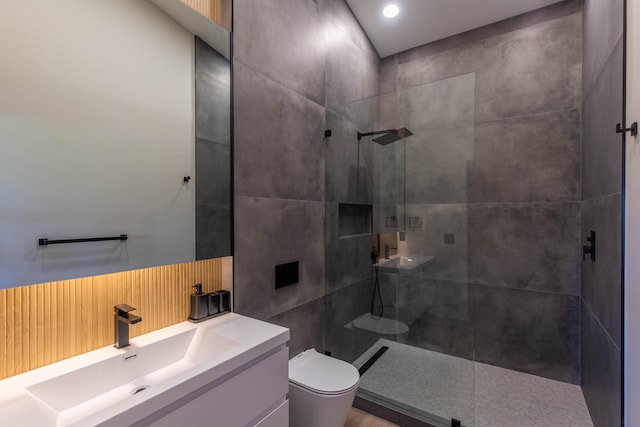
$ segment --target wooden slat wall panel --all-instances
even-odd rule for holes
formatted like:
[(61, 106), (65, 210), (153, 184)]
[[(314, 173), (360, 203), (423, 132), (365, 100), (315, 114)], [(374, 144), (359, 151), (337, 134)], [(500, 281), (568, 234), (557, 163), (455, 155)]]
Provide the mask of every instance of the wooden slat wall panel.
[(187, 320), (189, 312), (189, 298), (194, 284), (202, 283), (204, 292), (230, 288), (230, 283), (223, 283), (223, 264), (231, 262), (231, 258), (219, 258), (193, 262), (22, 287), (0, 290), (0, 379), (15, 375), (89, 351), (113, 344), (113, 306), (122, 302), (136, 307), (136, 314), (142, 317), (142, 322), (131, 326), (131, 338)]
[(231, 31), (231, 9), (232, 0), (180, 0), (185, 4), (228, 30)]
[(212, 19), (211, 9), (212, 0), (180, 0), (184, 3), (208, 18)]

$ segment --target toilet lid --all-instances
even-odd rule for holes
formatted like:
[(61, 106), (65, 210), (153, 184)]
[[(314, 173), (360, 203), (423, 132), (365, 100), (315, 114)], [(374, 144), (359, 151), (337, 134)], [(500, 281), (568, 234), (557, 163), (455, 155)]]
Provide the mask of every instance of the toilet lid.
[(358, 370), (352, 365), (348, 363), (316, 352), (315, 349), (309, 349), (299, 354), (289, 361), (289, 377), (290, 381), (300, 386), (322, 394), (337, 394), (345, 391), (351, 389), (358, 384), (359, 378)]

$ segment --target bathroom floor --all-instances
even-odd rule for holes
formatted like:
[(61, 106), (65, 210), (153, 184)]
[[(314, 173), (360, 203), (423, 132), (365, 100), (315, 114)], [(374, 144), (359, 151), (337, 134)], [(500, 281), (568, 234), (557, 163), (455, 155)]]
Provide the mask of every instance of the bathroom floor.
[(397, 425), (385, 420), (379, 418), (360, 410), (355, 408), (351, 408), (346, 422), (344, 427), (400, 427)]
[(488, 427), (593, 427), (580, 387), (570, 384), (480, 363), (411, 346), (384, 339), (380, 339), (353, 363), (358, 368), (383, 346), (390, 347), (361, 377), (360, 391), (371, 397), (392, 403), (398, 407), (408, 409), (422, 417), (444, 423), (454, 418), (461, 420), (463, 426)]

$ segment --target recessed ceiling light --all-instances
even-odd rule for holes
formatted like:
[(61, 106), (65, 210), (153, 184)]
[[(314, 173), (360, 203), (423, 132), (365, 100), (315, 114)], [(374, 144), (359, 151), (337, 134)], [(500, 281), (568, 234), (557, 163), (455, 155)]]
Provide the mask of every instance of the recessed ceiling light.
[(388, 18), (392, 18), (398, 15), (399, 11), (399, 7), (395, 4), (389, 4), (383, 8), (383, 15)]

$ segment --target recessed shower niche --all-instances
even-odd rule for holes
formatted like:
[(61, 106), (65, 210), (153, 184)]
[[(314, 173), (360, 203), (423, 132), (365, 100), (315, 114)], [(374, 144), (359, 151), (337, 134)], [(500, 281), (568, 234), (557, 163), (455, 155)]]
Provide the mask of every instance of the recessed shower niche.
[(338, 221), (339, 237), (343, 237), (372, 234), (372, 205), (359, 204), (339, 203), (338, 210)]

